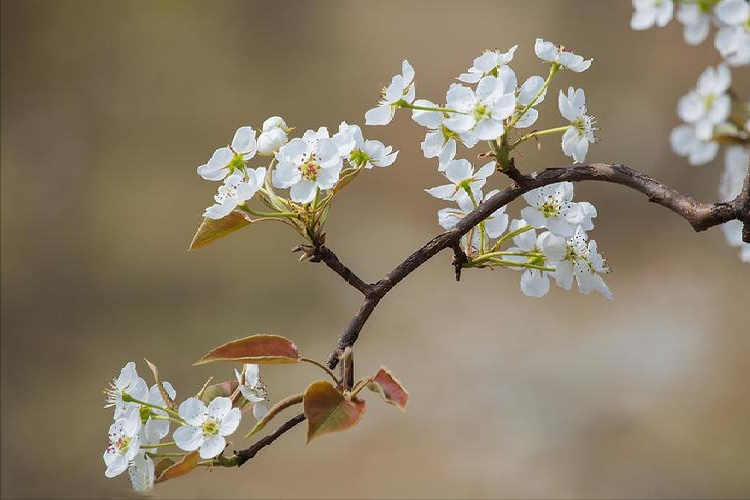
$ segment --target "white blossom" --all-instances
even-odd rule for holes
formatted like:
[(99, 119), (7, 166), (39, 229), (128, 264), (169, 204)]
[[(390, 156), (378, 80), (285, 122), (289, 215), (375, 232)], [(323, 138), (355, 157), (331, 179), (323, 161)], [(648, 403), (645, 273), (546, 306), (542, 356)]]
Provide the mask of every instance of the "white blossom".
[(693, 45), (697, 45), (704, 41), (708, 35), (711, 22), (711, 15), (710, 11), (705, 11), (698, 1), (693, 2), (681, 2), (679, 8), (677, 15), (678, 20), (684, 25), (684, 38), (687, 43)]
[(411, 104), (415, 97), (414, 70), (407, 60), (404, 60), (402, 64), (402, 73), (394, 76), (389, 86), (384, 89), (382, 93), (382, 97), (377, 107), (369, 110), (365, 115), (366, 125), (387, 125), (394, 118), (395, 110), (401, 101)]
[(104, 461), (107, 467), (105, 472), (105, 476), (111, 478), (123, 473), (128, 467), (140, 450), (140, 443), (139, 432), (141, 428), (141, 419), (137, 408), (131, 407), (110, 426), (108, 433), (108, 444), (103, 456)]
[(694, 125), (684, 124), (673, 129), (670, 135), (670, 141), (672, 148), (676, 154), (687, 157), (690, 164), (694, 166), (701, 165), (709, 162), (714, 159), (719, 149), (719, 144), (713, 141), (700, 138)]
[(474, 167), (467, 159), (451, 160), (446, 167), (444, 175), (452, 183), (424, 190), (431, 195), (439, 199), (457, 201), (464, 197), (468, 197), (466, 190), (470, 190), (473, 196), (478, 196), (480, 190), (486, 182), (487, 178), (494, 173), (496, 167), (494, 161), (487, 163), (478, 171), (474, 174)]
[(680, 99), (678, 106), (678, 115), (686, 122), (695, 125), (696, 134), (703, 140), (709, 140), (713, 134), (714, 127), (726, 121), (731, 111), (731, 98), (726, 93), (731, 84), (731, 74), (729, 68), (722, 63), (716, 69), (709, 67), (700, 75), (696, 88)]
[(177, 429), (173, 435), (176, 445), (183, 450), (190, 452), (200, 449), (199, 455), (203, 459), (209, 459), (218, 456), (224, 449), (226, 445), (225, 436), (231, 435), (238, 427), (241, 417), (240, 408), (232, 408), (232, 400), (227, 397), (218, 397), (211, 401), (207, 408), (202, 401), (192, 396), (180, 405), (178, 411), (181, 418), (186, 421), (186, 424)]
[(386, 167), (392, 165), (395, 161), (399, 151), (394, 152), (392, 146), (385, 146), (382, 142), (375, 140), (365, 140), (358, 125), (350, 125), (343, 121), (339, 127), (339, 132), (333, 136), (333, 139), (339, 149), (339, 153), (342, 158), (346, 158), (352, 166), (356, 167), (363, 166), (368, 169), (375, 167)]
[[(438, 223), (443, 229), (450, 230), (462, 219), (471, 212), (475, 208), (471, 199), (467, 196), (460, 196), (455, 200), (460, 207), (456, 208), (451, 207), (438, 210)], [(503, 206), (494, 212), (484, 220), (485, 233), (489, 239), (496, 239), (504, 233), (508, 226), (508, 217), (505, 211), (507, 206)], [(479, 226), (477, 226), (471, 230), (472, 249), (479, 250), (481, 243), (481, 237)], [(475, 199), (479, 205), (486, 199), (488, 199), (498, 192), (497, 190), (490, 191), (485, 197), (482, 192), (478, 190), (475, 194)], [(463, 236), (463, 243), (466, 247), (466, 236)]]
[[(721, 201), (730, 201), (740, 194), (744, 181), (748, 174), (748, 170), (750, 163), (750, 150), (746, 147), (738, 146), (734, 146), (727, 149), (725, 153), (725, 168), (721, 178), (719, 189), (719, 196)], [(743, 262), (750, 263), (750, 244), (746, 243), (742, 241), (742, 229), (743, 225), (741, 221), (733, 220), (722, 225), (722, 229), (729, 246), (740, 248), (740, 257)]]
[(288, 141), (287, 134), (288, 127), (283, 119), (278, 116), (274, 116), (265, 120), (263, 124), (261, 133), (257, 141), (257, 149), (259, 154), (264, 155), (272, 155), (276, 152)]
[(317, 132), (309, 130), (301, 139), (294, 139), (282, 147), (276, 155), (279, 163), (273, 173), (273, 185), (278, 188), (291, 188), (290, 196), (293, 201), (300, 203), (309, 203), (314, 199), (317, 189), (325, 190), (330, 189), (335, 185), (339, 178), (339, 174), (342, 167), (342, 161), (337, 144), (331, 139), (327, 137), (327, 130), (321, 128)]
[(631, 28), (635, 30), (644, 30), (656, 26), (662, 27), (666, 26), (673, 17), (674, 5), (672, 0), (633, 0), (633, 4), (635, 11), (631, 19), (630, 24)]
[(586, 70), (591, 66), (593, 59), (586, 60), (581, 56), (569, 51), (565, 51), (564, 47), (546, 41), (537, 37), (535, 44), (535, 52), (538, 57), (545, 61), (552, 63), (558, 63), (563, 67), (571, 70), (575, 72), (582, 72)]
[(129, 475), (133, 489), (138, 492), (143, 493), (151, 491), (153, 488), (155, 480), (155, 465), (152, 459), (144, 452), (140, 452), (133, 460), (131, 464), (128, 468)]
[(576, 227), (584, 221), (588, 220), (589, 225), (591, 218), (595, 216), (595, 208), (593, 216), (587, 206), (588, 214), (584, 214), (580, 205), (572, 201), (574, 193), (573, 183), (569, 182), (562, 182), (541, 187), (523, 194), (524, 200), (530, 205), (522, 209), (521, 215), (531, 226), (539, 229), (546, 228), (555, 236), (570, 237), (574, 235)]
[(466, 73), (462, 73), (458, 78), (461, 82), (472, 84), (479, 82), (482, 77), (490, 75), (494, 76), (498, 76), (498, 70), (501, 66), (509, 64), (512, 60), (518, 45), (515, 45), (506, 52), (502, 52), (498, 50), (491, 51), (487, 50), (481, 55), (474, 59), (473, 64)]
[[(450, 117), (442, 111), (415, 110), (411, 113), (413, 120), (419, 124), (429, 129), (421, 146), (423, 153), (426, 158), (438, 157), (438, 171), (444, 171), (447, 164), (456, 156), (457, 141), (461, 141), (466, 147), (471, 148), (475, 146), (479, 139), (470, 133), (466, 132), (460, 133), (450, 129), (445, 122)], [(419, 100), (413, 103), (418, 106), (437, 109), (438, 105), (428, 100)]]
[[(527, 253), (531, 252), (543, 254), (541, 257), (535, 256), (510, 255), (504, 256), (505, 260), (522, 264), (530, 264), (547, 267), (550, 261), (558, 261), (563, 258), (566, 248), (566, 239), (552, 234), (547, 230), (538, 235), (532, 228), (513, 237), (513, 241), (516, 246), (509, 248), (508, 253)], [(549, 278), (554, 272), (534, 268), (510, 267), (523, 272), (520, 281), (521, 290), (525, 295), (533, 297), (541, 297), (547, 294), (550, 287)], [(528, 225), (524, 219), (514, 219), (510, 226), (510, 233), (517, 231)]]
[(476, 92), (470, 88), (462, 85), (452, 84), (447, 93), (447, 107), (456, 111), (444, 123), (451, 130), (461, 133), (469, 132), (480, 140), (494, 140), (501, 136), (504, 132), (503, 120), (511, 116), (515, 109), (515, 100), (516, 78), (515, 73), (507, 66), (501, 66), (498, 72), (498, 77), (486, 76), (479, 81)]
[(255, 130), (251, 127), (247, 126), (243, 126), (237, 130), (229, 147), (223, 147), (216, 150), (206, 164), (202, 165), (197, 168), (197, 173), (206, 180), (215, 181), (220, 181), (236, 171), (243, 168), (248, 160), (255, 156), (257, 147)]
[(226, 216), (239, 206), (250, 200), (263, 185), (266, 177), (266, 167), (260, 167), (255, 169), (250, 168), (246, 168), (236, 171), (225, 179), (223, 185), (219, 186), (218, 193), (214, 196), (215, 204), (207, 208), (204, 213), (204, 216), (211, 219), (220, 219)]
[(609, 272), (602, 257), (598, 252), (596, 241), (592, 240), (587, 242), (587, 235), (582, 228), (578, 227), (572, 238), (568, 240), (566, 250), (561, 260), (553, 263), (555, 270), (555, 277), (558, 285), (566, 290), (571, 290), (574, 276), (580, 292), (587, 295), (594, 291), (598, 292), (612, 301), (613, 296), (603, 279), (601, 275)]
[(259, 375), (259, 366), (256, 364), (244, 364), (241, 372), (235, 369), (235, 373), (238, 383), (239, 391), (246, 400), (252, 403), (257, 403), (266, 400), (267, 391), (265, 386), (261, 383)]
[[(517, 120), (515, 124), (515, 128), (526, 128), (531, 126), (538, 120), (538, 111), (533, 107), (544, 101), (546, 96), (547, 90), (544, 86), (545, 80), (541, 76), (535, 75), (528, 78), (521, 86), (518, 91), (517, 102), (518, 114), (523, 113)], [(523, 111), (528, 105), (532, 105), (525, 112)], [(514, 119), (518, 116), (514, 114)]]
[(138, 395), (145, 394), (148, 390), (146, 382), (138, 376), (135, 364), (133, 361), (127, 363), (121, 370), (119, 376), (111, 380), (104, 392), (106, 397), (105, 408), (114, 407), (114, 418), (116, 419), (120, 417), (132, 403), (126, 403), (123, 399), (123, 395), (134, 393)]
[(559, 110), (562, 116), (566, 119), (570, 121), (571, 125), (565, 132), (562, 138), (562, 149), (565, 154), (573, 158), (575, 162), (580, 163), (584, 161), (589, 147), (589, 143), (595, 143), (594, 130), (594, 119), (587, 112), (585, 100), (585, 95), (583, 89), (574, 90), (571, 86), (566, 96), (561, 90), (558, 99)]
[(715, 39), (715, 46), (722, 56), (730, 65), (739, 66), (750, 64), (750, 4), (745, 0), (723, 0), (715, 7), (715, 13), (722, 26), (717, 33)]

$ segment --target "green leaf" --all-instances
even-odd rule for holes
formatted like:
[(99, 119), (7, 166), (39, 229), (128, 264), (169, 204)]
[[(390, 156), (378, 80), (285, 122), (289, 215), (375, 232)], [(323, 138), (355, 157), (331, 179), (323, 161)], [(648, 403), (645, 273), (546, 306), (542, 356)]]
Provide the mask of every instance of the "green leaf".
[(367, 387), (374, 392), (380, 393), (384, 401), (397, 407), (402, 411), (405, 411), (409, 399), (409, 395), (402, 385), (400, 381), (393, 376), (385, 367), (381, 367), (374, 377), (372, 378)]
[(202, 247), (252, 223), (241, 211), (233, 211), (228, 215), (219, 220), (205, 218), (199, 227), (190, 244), (189, 250), (194, 250)]
[(209, 385), (203, 390), (199, 398), (206, 404), (207, 404), (217, 397), (231, 397), (234, 393), (239, 385), (237, 380), (229, 380), (224, 382), (215, 384)]
[(248, 337), (228, 342), (214, 349), (193, 365), (200, 365), (217, 361), (229, 361), (259, 364), (287, 364), (300, 362), (300, 356), (296, 345), (286, 338), (275, 335), (255, 335)]
[(310, 385), (305, 392), (303, 402), (304, 414), (308, 421), (307, 442), (323, 434), (346, 430), (354, 426), (360, 421), (365, 409), (365, 401), (354, 398), (350, 401), (345, 398), (341, 392), (329, 383), (325, 381), (317, 381)]
[(168, 480), (188, 474), (196, 467), (199, 459), (199, 451), (195, 451), (186, 455), (179, 461), (168, 467), (159, 475), (155, 481), (157, 484)]
[(303, 394), (298, 394), (296, 395), (290, 396), (278, 402), (268, 410), (268, 412), (262, 417), (245, 437), (246, 439), (263, 429), (272, 418), (285, 409), (303, 401)]

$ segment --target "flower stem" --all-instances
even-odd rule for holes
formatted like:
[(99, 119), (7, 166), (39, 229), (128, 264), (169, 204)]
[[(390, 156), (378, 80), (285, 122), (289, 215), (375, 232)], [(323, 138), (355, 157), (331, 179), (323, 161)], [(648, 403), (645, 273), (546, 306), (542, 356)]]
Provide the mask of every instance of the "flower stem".
[(516, 236), (533, 229), (531, 225), (526, 225), (514, 231), (508, 233), (504, 235), (496, 241), (495, 245), (492, 247), (491, 252), (494, 252), (498, 250), (502, 244)]
[(158, 443), (145, 445), (143, 444), (140, 445), (141, 448), (155, 448), (171, 446), (176, 446), (176, 444), (173, 440), (168, 442)]
[(554, 128), (537, 131), (521, 136), (516, 142), (511, 145), (510, 150), (515, 149), (519, 145), (529, 139), (536, 137), (553, 134), (562, 133), (568, 130), (572, 125), (567, 125)]
[(534, 252), (522, 252), (498, 251), (484, 254), (471, 261), (471, 265), (477, 264), (501, 256), (513, 256), (536, 257), (543, 257), (542, 253)]
[(516, 124), (528, 111), (538, 100), (541, 96), (547, 89), (552, 79), (557, 72), (561, 67), (559, 63), (551, 63), (550, 68), (549, 74), (542, 87), (536, 95), (521, 111), (511, 122), (507, 127), (506, 131), (512, 129)]
[(308, 363), (314, 365), (318, 367), (327, 373), (334, 381), (338, 386), (339, 380), (335, 375), (329, 368), (322, 364), (312, 359), (304, 357), (300, 357), (300, 361)]
[(467, 113), (461, 112), (450, 108), (421, 106), (403, 102), (398, 107), (405, 108), (415, 110), (430, 111), (434, 111), (446, 113), (465, 114), (469, 114)]
[[(181, 424), (185, 422), (180, 416), (177, 412), (168, 408), (153, 404), (143, 401), (137, 399), (124, 392), (123, 391), (122, 397), (123, 401), (135, 403), (146, 407), (160, 410), (165, 412), (173, 416), (178, 419)], [(158, 416), (154, 416), (151, 418), (155, 418)]]
[[(480, 253), (484, 252), (485, 248), (486, 235), (485, 228), (485, 220), (483, 220), (479, 223), (480, 237), (480, 247), (479, 249)], [(468, 184), (462, 187), (466, 193), (467, 193), (475, 209), (478, 207), (478, 203), (473, 193), (472, 192), (471, 188)], [(471, 242), (469, 240), (468, 245), (471, 246)]]
[(555, 268), (548, 267), (540, 265), (527, 263), (520, 263), (514, 262), (498, 259), (493, 257), (493, 258), (488, 259), (488, 261), (499, 266), (504, 267), (516, 267), (534, 269), (546, 271), (554, 271)]

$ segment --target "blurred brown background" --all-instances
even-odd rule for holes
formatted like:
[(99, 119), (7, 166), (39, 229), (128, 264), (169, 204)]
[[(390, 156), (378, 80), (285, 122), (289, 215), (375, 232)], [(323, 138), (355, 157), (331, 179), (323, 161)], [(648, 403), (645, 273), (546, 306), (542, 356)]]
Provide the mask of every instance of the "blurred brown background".
[[(556, 92), (561, 85), (583, 86), (601, 130), (589, 159), (627, 163), (703, 200), (715, 199), (722, 161), (694, 169), (670, 152), (667, 135), (676, 122), (675, 105), (705, 67), (720, 61), (709, 40), (697, 49), (684, 45), (678, 24), (637, 34), (629, 29), (630, 1), (433, 2), (225, 2), (2, 1), (2, 497), (131, 497), (127, 477), (105, 480), (102, 458), (111, 411), (102, 409), (101, 389), (126, 361), (149, 357), (185, 397), (208, 376), (229, 377), (230, 366), (190, 367), (191, 363), (217, 343), (258, 332), (276, 332), (292, 337), (306, 354), (323, 359), (359, 304), (360, 296), (320, 265), (300, 264), (288, 251), (298, 241), (288, 228), (271, 224), (253, 227), (193, 254), (186, 247), (217, 185), (199, 179), (194, 170), (241, 125), (260, 126), (265, 118), (277, 113), (301, 131), (324, 124), (335, 130), (340, 120), (359, 123), (405, 57), (417, 68), (417, 96), (442, 101), (447, 86), (484, 49), (520, 44), (513, 66), (521, 79), (547, 70), (532, 54), (535, 36), (561, 42), (596, 61), (586, 74), (563, 73), (541, 110), (541, 126), (557, 125)], [(371, 397), (367, 416), (355, 430), (304, 445), (303, 427), (289, 433), (241, 470), (202, 471), (156, 488), (156, 498), (258, 497), (621, 498), (746, 497), (750, 495), (749, 272), (716, 229), (697, 235), (679, 218), (623, 187), (590, 183), (578, 186), (578, 197), (595, 203), (600, 213), (594, 235), (614, 271), (607, 279), (616, 301), (553, 289), (544, 300), (522, 296), (516, 272), (466, 272), (461, 284), (454, 283), (449, 254), (440, 255), (409, 278), (384, 300), (356, 346), (362, 375), (386, 363), (411, 390), (412, 400), (406, 416)], [(365, 134), (401, 149), (398, 163), (389, 169), (368, 172), (341, 196), (328, 228), (329, 245), (364, 278), (374, 281), (438, 231), (434, 212), (444, 205), (421, 191), (440, 183), (435, 161), (422, 158), (419, 144), (425, 132), (401, 112), (391, 127), (365, 128)], [(269, 368), (263, 372), (275, 400), (301, 389), (318, 374), (308, 367)], [(553, 138), (538, 152), (526, 147), (519, 165), (527, 170), (568, 163)], [(734, 71), (735, 89), (750, 90), (748, 69)]]

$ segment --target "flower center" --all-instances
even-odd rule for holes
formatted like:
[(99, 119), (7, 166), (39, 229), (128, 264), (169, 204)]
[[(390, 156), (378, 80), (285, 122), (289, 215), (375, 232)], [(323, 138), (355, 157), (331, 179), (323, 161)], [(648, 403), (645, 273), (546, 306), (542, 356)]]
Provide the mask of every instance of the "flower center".
[(131, 443), (132, 438), (128, 436), (120, 436), (115, 440), (110, 442), (110, 447), (113, 451), (118, 452), (122, 454), (126, 454)]
[(219, 430), (219, 425), (215, 418), (208, 418), (203, 424), (202, 428), (204, 436), (217, 435)]
[(358, 166), (366, 164), (370, 159), (369, 155), (363, 151), (359, 150), (355, 150), (351, 152), (350, 158), (351, 162)]
[(308, 180), (315, 181), (321, 168), (316, 159), (315, 154), (312, 154), (308, 159), (301, 164), (298, 167), (302, 177)]
[(488, 115), (488, 111), (485, 105), (481, 104), (480, 104), (475, 107), (474, 113), (476, 121), (480, 121)]
[(544, 202), (541, 208), (541, 211), (545, 218), (549, 218), (554, 217), (559, 214), (559, 204), (555, 200), (551, 198)]
[(242, 156), (238, 154), (235, 154), (228, 166), (230, 173), (232, 173), (237, 170), (241, 170), (245, 167), (245, 162)]
[(713, 94), (709, 94), (704, 97), (703, 102), (704, 100), (704, 107), (707, 109), (711, 109), (717, 97)]

